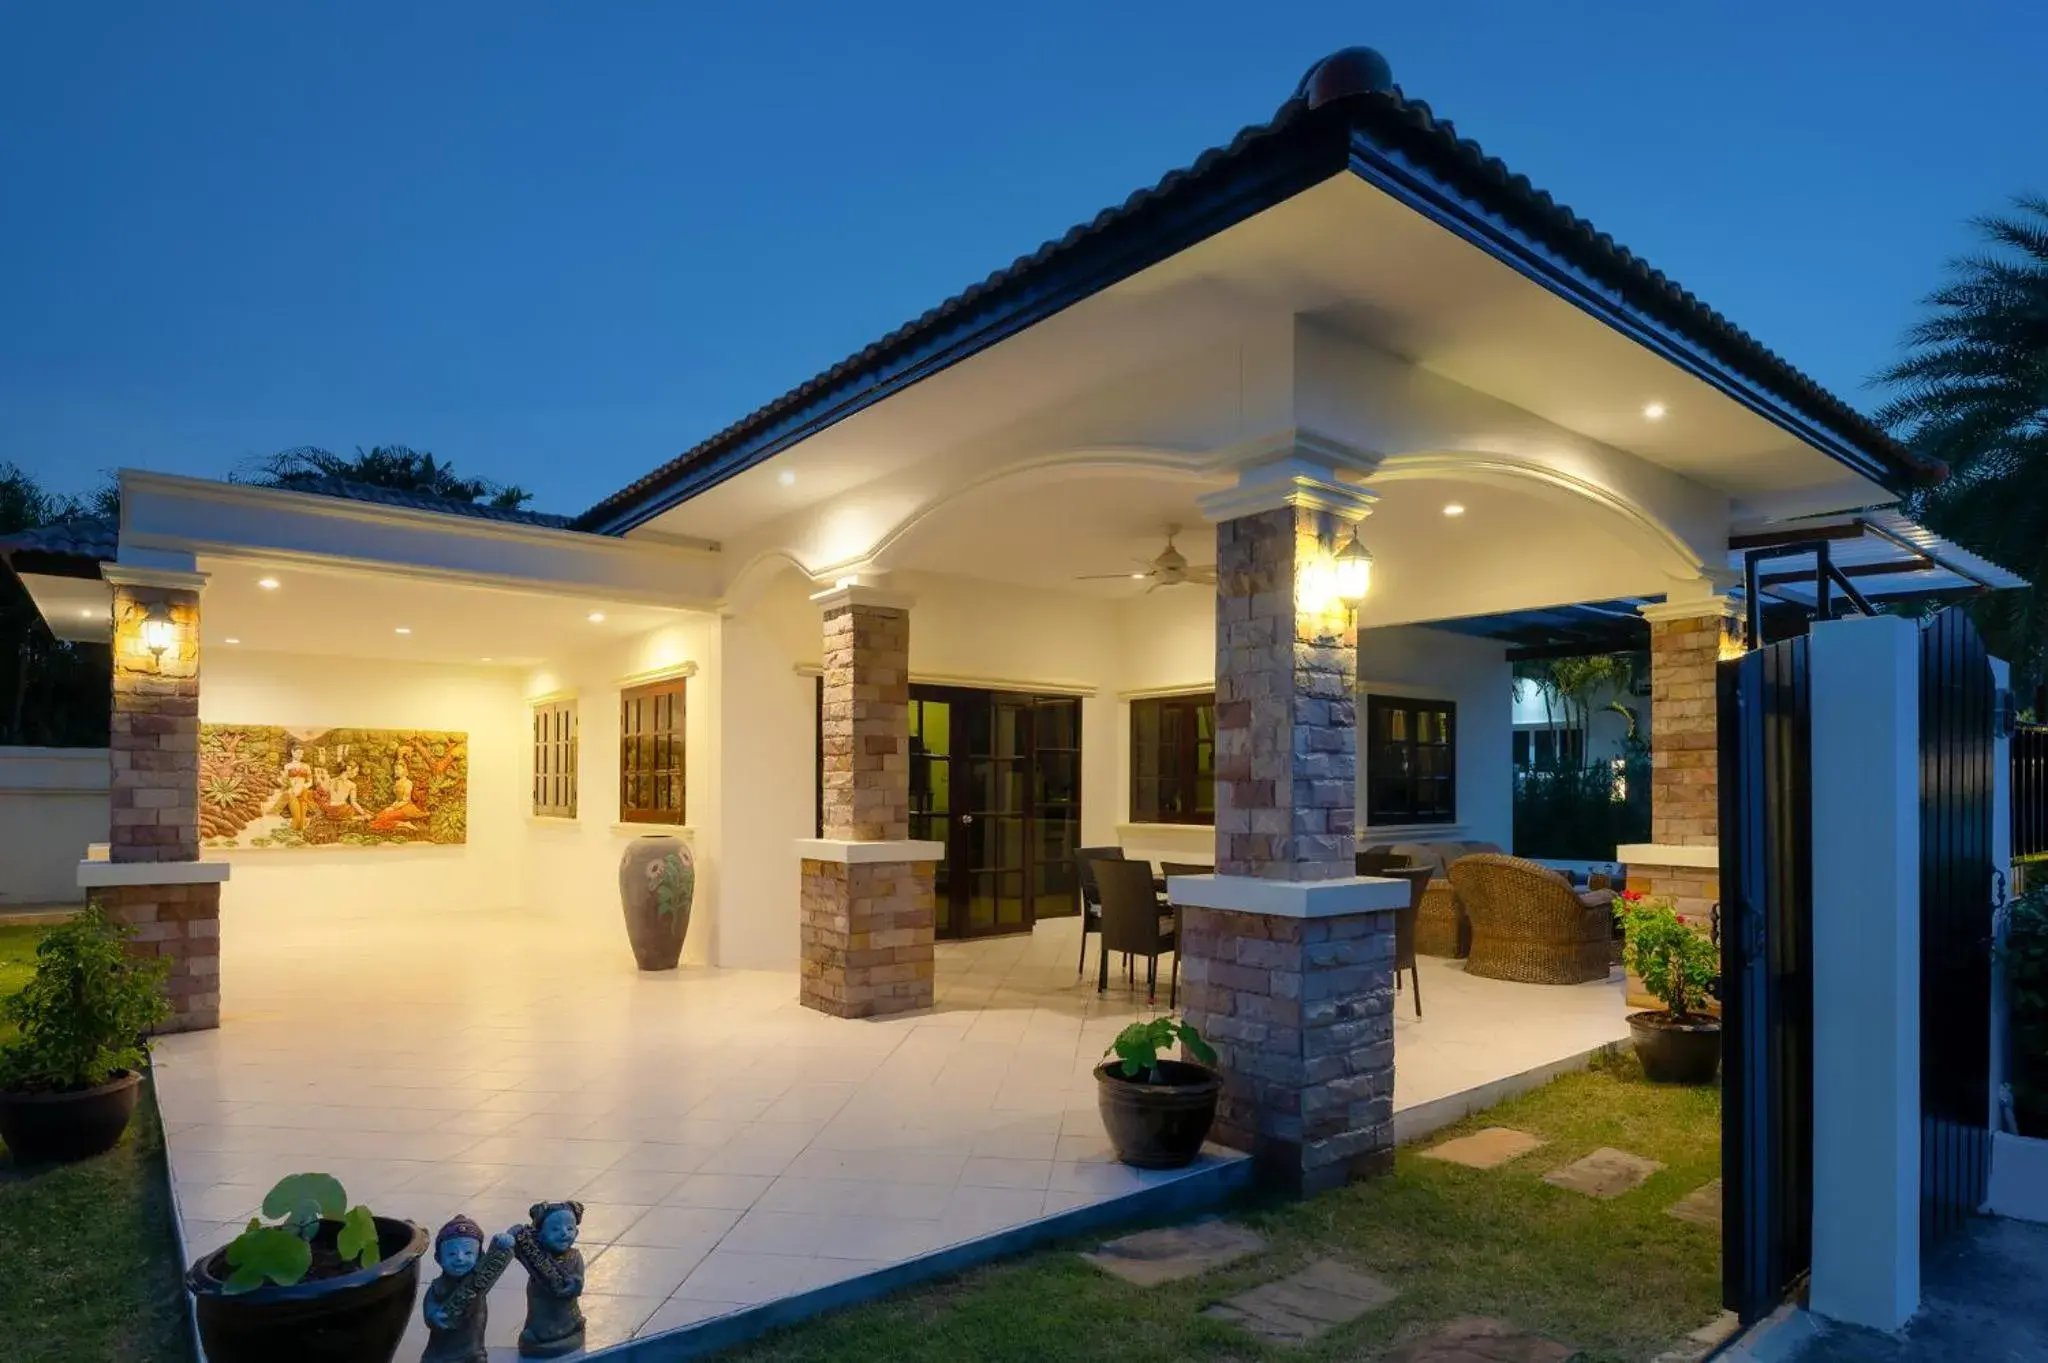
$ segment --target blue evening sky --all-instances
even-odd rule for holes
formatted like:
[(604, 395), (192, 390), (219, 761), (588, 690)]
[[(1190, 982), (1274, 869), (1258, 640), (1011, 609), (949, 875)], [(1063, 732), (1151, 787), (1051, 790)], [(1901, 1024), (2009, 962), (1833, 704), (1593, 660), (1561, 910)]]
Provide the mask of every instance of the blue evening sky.
[(69, 491), (122, 464), (210, 476), (282, 446), (408, 443), (536, 491), (538, 508), (574, 512), (989, 272), (1271, 113), (1316, 56), (1352, 42), (1380, 47), (1406, 90), (1853, 402), (1874, 403), (1863, 379), (1889, 358), (1946, 258), (1971, 245), (1965, 219), (2048, 185), (2048, 5), (2038, 0), (1569, 0), (1407, 3), (753, 4), (626, 3), (66, 4), (0, 0), (0, 456)]

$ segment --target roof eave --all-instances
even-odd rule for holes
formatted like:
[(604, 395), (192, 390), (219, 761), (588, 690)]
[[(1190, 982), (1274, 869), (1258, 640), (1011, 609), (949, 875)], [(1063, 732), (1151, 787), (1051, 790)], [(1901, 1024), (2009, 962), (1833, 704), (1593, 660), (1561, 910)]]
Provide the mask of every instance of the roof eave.
[[(1345, 170), (1350, 130), (1340, 110), (1326, 109), (1285, 117), (1199, 162), (1013, 266), (937, 332), (927, 333), (921, 319), (906, 326), (902, 343), (878, 342), (879, 355), (858, 357), (841, 372), (807, 384), (587, 511), (573, 522), (578, 529), (622, 535), (761, 461), (1118, 283)], [(1045, 255), (1059, 256), (1048, 268), (1032, 268)]]

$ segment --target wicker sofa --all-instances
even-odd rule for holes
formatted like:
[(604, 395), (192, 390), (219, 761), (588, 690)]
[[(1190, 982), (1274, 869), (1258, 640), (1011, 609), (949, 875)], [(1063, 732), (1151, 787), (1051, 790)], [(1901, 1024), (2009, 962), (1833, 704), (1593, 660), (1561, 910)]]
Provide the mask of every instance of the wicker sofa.
[(1447, 871), (1460, 858), (1475, 854), (1500, 854), (1503, 849), (1493, 843), (1473, 841), (1380, 843), (1359, 849), (1364, 853), (1382, 853), (1405, 859), (1408, 865), (1431, 868), (1432, 875), (1416, 920), (1416, 949), (1419, 954), (1456, 958), (1467, 956), (1470, 939), (1469, 921)]
[(1612, 891), (1578, 892), (1563, 874), (1534, 862), (1508, 856), (1483, 854), (1463, 857), (1451, 866), (1448, 874), (1472, 929), (1466, 973), (1491, 978), (1541, 984), (1571, 984), (1607, 978), (1611, 962)]

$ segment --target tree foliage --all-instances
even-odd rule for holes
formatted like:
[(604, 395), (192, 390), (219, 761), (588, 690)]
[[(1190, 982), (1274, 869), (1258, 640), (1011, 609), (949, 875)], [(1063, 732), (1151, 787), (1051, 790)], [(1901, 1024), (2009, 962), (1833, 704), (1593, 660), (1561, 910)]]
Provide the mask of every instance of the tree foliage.
[[(1950, 478), (1909, 497), (1906, 510), (1932, 529), (2035, 583), (2048, 583), (2048, 197), (2033, 195), (2015, 198), (2011, 213), (1974, 221), (1985, 249), (1949, 262), (1947, 282), (1925, 300), (1932, 313), (1907, 332), (1905, 357), (1876, 376), (1892, 395), (1876, 416), (1901, 439), (1949, 464)], [(2048, 679), (2048, 595), (2039, 587), (1999, 594), (1971, 604), (1992, 651), (2012, 661), (2017, 685), (2028, 690)]]
[(438, 460), (433, 454), (402, 445), (358, 447), (353, 456), (345, 456), (312, 446), (291, 447), (258, 460), (241, 474), (249, 481), (282, 488), (303, 488), (334, 480), (427, 495), (446, 500), (480, 504), (499, 510), (518, 510), (531, 500), (532, 494), (517, 486), (457, 474), (451, 463)]
[[(62, 641), (51, 633), (25, 588), (12, 574), (0, 570), (0, 746), (100, 747), (107, 744), (110, 660), (105, 645)], [(0, 460), (0, 536), (90, 518), (113, 520), (118, 516), (118, 492), (109, 482), (82, 499), (50, 493), (20, 467)]]

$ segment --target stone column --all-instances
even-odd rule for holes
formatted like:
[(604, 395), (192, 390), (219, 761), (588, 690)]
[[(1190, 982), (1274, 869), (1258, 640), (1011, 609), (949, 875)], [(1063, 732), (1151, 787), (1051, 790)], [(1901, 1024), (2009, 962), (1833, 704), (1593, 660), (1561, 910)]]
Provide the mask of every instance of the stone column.
[(1224, 1088), (1214, 1140), (1253, 1155), (1263, 1180), (1292, 1192), (1318, 1191), (1390, 1167), (1393, 1147), (1393, 909), (1407, 905), (1406, 882), (1354, 876), (1356, 627), (1333, 589), (1331, 563), (1372, 499), (1323, 466), (1289, 459), (1245, 472), (1238, 487), (1208, 499), (1205, 508), (1218, 523), (1216, 875), (1175, 878), (1170, 888), (1183, 913), (1184, 1018), (1216, 1046)]
[(870, 588), (848, 585), (815, 595), (824, 615), (824, 686), (820, 722), (824, 752), (824, 836), (801, 840), (801, 1002), (809, 1007), (840, 1017), (884, 1016), (929, 1007), (933, 1001), (935, 908), (932, 872), (944, 846), (909, 840), (909, 599)]
[[(1740, 648), (1729, 630), (1737, 608), (1728, 598), (1710, 593), (1669, 598), (1640, 608), (1650, 625), (1651, 713), (1651, 843), (1618, 847), (1616, 856), (1627, 868), (1629, 889), (1670, 900), (1681, 917), (1707, 931), (1720, 896), (1718, 837), (1718, 717), (1716, 671), (1719, 660)], [(1626, 1001), (1633, 1007), (1659, 1006), (1631, 973)]]
[(167, 986), (173, 1011), (165, 1032), (219, 1026), (219, 888), (228, 876), (227, 864), (199, 861), (199, 606), (204, 577), (199, 573), (108, 564), (102, 571), (112, 591), (112, 680), (110, 730), (110, 834), (106, 861), (83, 861), (78, 882), (111, 917), (135, 927), (132, 951), (171, 960)]

